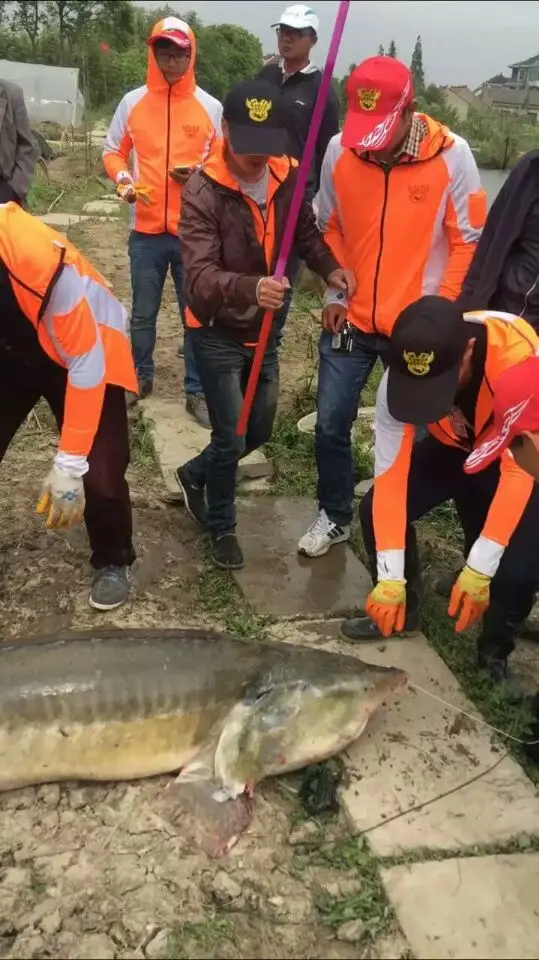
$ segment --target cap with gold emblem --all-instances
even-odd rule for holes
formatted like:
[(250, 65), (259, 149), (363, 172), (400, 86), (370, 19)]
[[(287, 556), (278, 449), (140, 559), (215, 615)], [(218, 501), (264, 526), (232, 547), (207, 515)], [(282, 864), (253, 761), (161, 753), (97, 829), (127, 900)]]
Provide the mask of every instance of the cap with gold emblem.
[(264, 80), (253, 79), (236, 84), (226, 96), (223, 105), (223, 118), (228, 124), (228, 136), (233, 150), (239, 154), (274, 156), (281, 156), (287, 152), (287, 134), (283, 104), (280, 92), (276, 87)]
[(388, 56), (378, 55), (365, 60), (354, 69), (347, 78), (346, 85), (347, 108), (342, 133), (342, 146), (365, 151), (384, 150), (390, 144), (394, 130), (404, 110), (414, 98), (412, 75), (407, 66), (398, 60)]
[(401, 422), (419, 425), (434, 423), (448, 415), (453, 405), (459, 384), (459, 372), (469, 335), (462, 312), (454, 302), (443, 297), (431, 295), (422, 297), (405, 308), (397, 318), (389, 341), (388, 352), (388, 368), (387, 399), (389, 411), (392, 417)]

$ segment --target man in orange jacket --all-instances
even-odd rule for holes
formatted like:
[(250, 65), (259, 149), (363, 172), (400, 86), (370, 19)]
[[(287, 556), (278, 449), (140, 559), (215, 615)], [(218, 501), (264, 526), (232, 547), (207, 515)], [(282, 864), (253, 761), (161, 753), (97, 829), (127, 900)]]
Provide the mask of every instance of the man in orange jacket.
[[(539, 352), (539, 336), (522, 318), (495, 311), (462, 312), (457, 305), (444, 297), (426, 296), (408, 306), (398, 317), (389, 342), (388, 367), (379, 386), (376, 403), (375, 486), (361, 503), (360, 514), (366, 552), (375, 586), (366, 603), (367, 617), (344, 621), (342, 631), (349, 640), (368, 641), (418, 627), (419, 589), (419, 563), (413, 522), (444, 502), (453, 499), (464, 531), (466, 562), (453, 587), (448, 614), (457, 618), (457, 633), (484, 618), (478, 644), (478, 662), (496, 678), (504, 677), (515, 634), (530, 612), (539, 580), (539, 554), (535, 548), (539, 531), (539, 489), (508, 452), (478, 475), (467, 475), (466, 465), (491, 432), (493, 405), (491, 384)], [(415, 426), (427, 426), (428, 436), (414, 445)]]
[(85, 519), (92, 551), (91, 562), (95, 572), (89, 603), (98, 610), (111, 610), (121, 605), (128, 597), (128, 567), (136, 560), (132, 542), (132, 510), (125, 474), (129, 461), (129, 443), (125, 391), (138, 389), (127, 330), (127, 317), (124, 308), (111, 293), (105, 280), (67, 239), (21, 209), (14, 201), (0, 206), (0, 461), (19, 427), (42, 396), (47, 400), (60, 430), (59, 446), (50, 471), (44, 481), (37, 509), (49, 528), (67, 528)]
[(377, 56), (364, 61), (351, 73), (347, 85), (348, 106), (343, 131), (330, 141), (323, 163), (318, 199), (320, 224), (326, 241), (341, 264), (355, 273), (356, 292), (349, 300), (339, 291), (329, 291), (323, 314), (323, 330), (320, 340), (315, 450), (318, 473), (318, 498), (319, 514), (298, 545), (299, 552), (313, 558), (325, 554), (332, 545), (348, 539), (353, 508), (354, 486), (350, 431), (356, 417), (361, 392), (379, 356), (384, 358), (393, 325), (402, 308), (426, 292), (456, 299), (473, 254), (486, 216), (486, 201), (474, 158), (467, 142), (430, 117), (416, 112), (411, 73), (405, 65), (390, 57)]
[[(221, 103), (197, 86), (195, 77), (196, 39), (189, 25), (177, 17), (167, 16), (154, 25), (149, 41), (147, 84), (126, 94), (116, 110), (104, 145), (103, 162), (109, 177), (117, 183), (119, 193), (131, 206), (131, 230), (129, 244), (133, 296), (131, 335), (139, 385), (139, 396), (141, 400), (152, 392), (154, 377), (154, 354), (157, 319), (164, 285), (169, 268), (175, 285), (182, 321), (185, 325), (185, 304), (183, 270), (178, 239), (178, 229), (183, 187), (189, 176), (215, 149), (220, 139)], [(195, 361), (190, 333), (185, 329), (184, 348), (186, 408), (203, 426), (209, 427), (207, 408)]]

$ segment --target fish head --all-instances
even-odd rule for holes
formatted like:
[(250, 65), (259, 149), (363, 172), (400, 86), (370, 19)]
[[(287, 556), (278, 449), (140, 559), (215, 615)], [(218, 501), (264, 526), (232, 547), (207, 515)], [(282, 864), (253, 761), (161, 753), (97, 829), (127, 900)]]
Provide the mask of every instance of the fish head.
[(405, 686), (408, 678), (405, 672), (396, 668), (371, 665), (350, 657), (314, 662), (310, 665), (307, 657), (296, 661), (291, 656), (290, 662), (257, 677), (247, 690), (242, 702), (234, 707), (223, 729), (215, 757), (215, 772), (227, 791), (235, 796), (269, 776), (296, 770), (339, 753), (359, 737), (372, 714), (392, 692)]

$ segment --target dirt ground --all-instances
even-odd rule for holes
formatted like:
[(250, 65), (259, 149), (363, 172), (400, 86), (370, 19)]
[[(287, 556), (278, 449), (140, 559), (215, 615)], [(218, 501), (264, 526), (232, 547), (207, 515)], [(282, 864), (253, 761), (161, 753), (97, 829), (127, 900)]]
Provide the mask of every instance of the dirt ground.
[[(214, 861), (188, 847), (152, 813), (152, 802), (168, 778), (117, 785), (53, 785), (11, 793), (0, 799), (0, 958), (209, 958), (305, 958), (404, 957), (407, 947), (397, 933), (388, 939), (356, 943), (357, 933), (347, 930), (348, 942), (336, 938), (333, 929), (323, 925), (316, 904), (355, 895), (362, 885), (360, 875), (340, 868), (297, 864), (301, 828), (294, 824), (287, 792), (271, 783), (258, 795), (254, 827), (224, 861)], [(131, 602), (124, 609), (103, 617), (88, 607), (89, 576), (87, 543), (84, 528), (64, 535), (46, 532), (34, 508), (41, 480), (48, 470), (56, 441), (48, 413), (41, 408), (18, 435), (0, 469), (0, 494), (3, 506), (0, 539), (0, 611), (5, 639), (91, 626), (183, 626), (203, 620), (194, 602), (203, 561), (197, 534), (183, 510), (163, 503), (161, 481), (141, 451), (130, 469), (138, 561), (134, 570)], [(87, 223), (72, 237), (114, 284), (116, 294), (130, 305), (125, 225)], [(181, 390), (181, 362), (176, 357), (179, 323), (171, 293), (168, 289), (159, 325), (157, 390), (169, 396)], [(309, 354), (310, 322), (291, 324), (284, 380), (295, 384)]]

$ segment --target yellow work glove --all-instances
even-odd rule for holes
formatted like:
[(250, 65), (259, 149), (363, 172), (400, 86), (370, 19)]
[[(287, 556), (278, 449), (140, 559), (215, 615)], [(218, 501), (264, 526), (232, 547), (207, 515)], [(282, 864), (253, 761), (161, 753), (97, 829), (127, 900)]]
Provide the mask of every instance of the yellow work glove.
[(374, 622), (384, 637), (388, 637), (393, 633), (399, 633), (404, 629), (406, 610), (406, 580), (380, 580), (370, 593), (365, 606), (366, 613)]
[(36, 510), (41, 515), (48, 514), (45, 526), (50, 529), (69, 528), (81, 522), (84, 514), (85, 504), (84, 488), (82, 478), (71, 475), (68, 471), (55, 466), (50, 472), (44, 481)]
[(117, 194), (124, 200), (129, 203), (133, 203), (137, 200), (139, 200), (147, 205), (151, 203), (152, 188), (146, 187), (139, 183), (123, 182), (125, 183), (119, 183), (116, 189)]
[(455, 632), (462, 632), (479, 620), (489, 605), (490, 599), (490, 586), (491, 578), (474, 570), (465, 565), (454, 585), (451, 594), (448, 610), (449, 617), (459, 616), (455, 626)]

